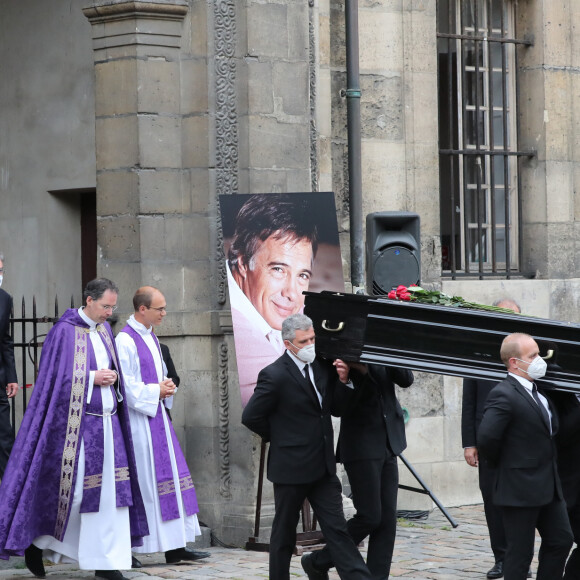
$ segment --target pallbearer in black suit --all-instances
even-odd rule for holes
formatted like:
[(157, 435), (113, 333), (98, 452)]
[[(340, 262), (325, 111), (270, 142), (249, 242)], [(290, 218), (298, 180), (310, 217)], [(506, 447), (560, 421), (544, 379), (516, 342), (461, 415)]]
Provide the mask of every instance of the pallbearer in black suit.
[[(413, 374), (408, 370), (375, 365), (351, 364), (351, 378), (357, 389), (348, 410), (342, 415), (337, 457), (345, 466), (351, 487), (353, 503), (357, 514), (347, 522), (348, 530), (356, 545), (368, 537), (367, 565), (374, 580), (386, 580), (389, 576), (396, 533), (396, 509), (399, 477), (397, 457), (406, 447), (406, 442), (403, 412), (396, 397), (395, 384), (405, 388), (413, 384)], [(310, 580), (327, 580), (328, 569), (333, 566), (330, 550), (325, 547), (322, 551), (304, 555), (302, 559), (302, 565)]]
[(580, 401), (576, 393), (557, 391), (549, 391), (549, 397), (556, 407), (559, 417), (559, 429), (556, 439), (558, 454), (557, 464), (569, 518), (576, 546), (568, 558), (565, 569), (564, 580), (578, 580), (580, 576), (580, 444)]
[(501, 509), (507, 543), (503, 569), (505, 580), (525, 580), (534, 552), (535, 530), (542, 536), (537, 574), (537, 580), (556, 580), (562, 578), (565, 564), (573, 539), (556, 465), (556, 453), (554, 437), (558, 430), (558, 419), (555, 409), (536, 387), (534, 381), (544, 376), (547, 365), (540, 356), (538, 345), (531, 336), (520, 333), (507, 335), (502, 343), (500, 354), (509, 375), (490, 392), (477, 437), (479, 453), (497, 467), (493, 500)]
[[(495, 476), (495, 468), (483, 458), (479, 457), (476, 440), (476, 434), (482, 418), (485, 405), (488, 395), (498, 382), (489, 380), (466, 378), (463, 382), (462, 413), (461, 421), (462, 443), (464, 450), (464, 457), (469, 466), (478, 468), (479, 485), (483, 500), (486, 520), (489, 532), (490, 542), (495, 561), (494, 566), (486, 573), (489, 580), (503, 578), (503, 564), (506, 548), (506, 542), (501, 513), (499, 507), (494, 504), (492, 499)], [(520, 306), (513, 300), (505, 298), (494, 302), (494, 306), (510, 309), (517, 313), (521, 312)], [(528, 578), (532, 576), (531, 569), (528, 573)]]
[(243, 412), (242, 423), (270, 443), (267, 467), (267, 478), (274, 483), (275, 513), (270, 540), (269, 580), (288, 580), (290, 561), (296, 540), (296, 527), (304, 500), (308, 499), (318, 520), (340, 577), (355, 580), (372, 578), (348, 531), (342, 508), (341, 486), (336, 474), (336, 465), (331, 414), (341, 414), (355, 392), (348, 378), (349, 366), (338, 359), (333, 366), (315, 358), (314, 346), (315, 336), (311, 319), (299, 313), (288, 317), (282, 324), (282, 337), (286, 350), (283, 355), (260, 372), (255, 390)]
[[(12, 308), (12, 297), (0, 288), (0, 479), (2, 479), (14, 441), (10, 420), (10, 405), (8, 399), (16, 395), (18, 388), (15, 364), (12, 338), (9, 331), (9, 319)], [(2, 284), (4, 269), (4, 257), (0, 253), (0, 287)]]

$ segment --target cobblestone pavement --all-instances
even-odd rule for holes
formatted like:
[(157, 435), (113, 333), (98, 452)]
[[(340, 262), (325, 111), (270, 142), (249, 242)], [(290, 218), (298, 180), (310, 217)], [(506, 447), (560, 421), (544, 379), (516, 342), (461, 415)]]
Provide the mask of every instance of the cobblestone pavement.
[[(397, 532), (397, 538), (390, 578), (403, 578), (407, 580), (452, 580), (485, 579), (487, 570), (493, 565), (493, 558), (490, 551), (482, 505), (449, 508), (449, 512), (460, 526), (453, 528), (438, 510), (433, 511), (427, 520), (414, 522), (400, 521)], [(178, 579), (198, 579), (263, 580), (268, 578), (268, 554), (216, 547), (206, 549), (212, 554), (210, 558), (191, 564), (166, 565), (161, 554), (138, 556), (144, 565), (143, 569), (123, 572), (125, 576), (133, 580)], [(47, 565), (47, 580), (95, 578), (91, 571), (80, 571), (71, 565)], [(0, 580), (18, 580), (31, 577), (21, 558), (12, 558), (9, 563), (10, 568), (0, 569)], [(291, 565), (291, 578), (306, 578), (298, 557), (293, 557)], [(330, 575), (331, 579), (336, 580), (340, 577), (333, 571)], [(537, 566), (536, 557), (532, 566), (534, 571)], [(536, 545), (536, 555), (539, 542), (537, 538)]]

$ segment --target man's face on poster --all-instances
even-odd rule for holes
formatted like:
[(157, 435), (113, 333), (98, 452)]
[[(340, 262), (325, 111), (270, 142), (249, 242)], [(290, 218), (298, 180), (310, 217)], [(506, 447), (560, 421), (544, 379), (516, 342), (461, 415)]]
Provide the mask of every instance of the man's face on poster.
[(311, 241), (304, 239), (299, 239), (289, 236), (278, 238), (274, 234), (264, 241), (247, 264), (240, 261), (238, 265), (239, 276), (234, 276), (241, 289), (261, 315), (272, 328), (280, 330), (283, 320), (292, 314), (299, 312), (305, 303), (302, 292), (308, 290), (312, 273), (313, 253)]

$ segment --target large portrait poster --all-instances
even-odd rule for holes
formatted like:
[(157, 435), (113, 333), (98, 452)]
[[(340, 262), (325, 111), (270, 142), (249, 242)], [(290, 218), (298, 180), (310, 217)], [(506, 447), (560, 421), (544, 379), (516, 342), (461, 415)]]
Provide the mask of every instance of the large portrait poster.
[(230, 301), (242, 404), (246, 405), (254, 390), (259, 371), (283, 354), (284, 348), (280, 330), (283, 320), (291, 314), (302, 312), (304, 304), (303, 291), (345, 291), (334, 198), (333, 192), (319, 193), (251, 194), (220, 195), (220, 204)]

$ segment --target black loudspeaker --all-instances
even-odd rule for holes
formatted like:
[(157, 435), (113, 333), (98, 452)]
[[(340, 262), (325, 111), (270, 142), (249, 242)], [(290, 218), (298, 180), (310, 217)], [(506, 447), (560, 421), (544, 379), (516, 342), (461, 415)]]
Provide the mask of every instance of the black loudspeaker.
[(392, 289), (401, 284), (407, 286), (414, 284), (420, 285), (420, 218), (418, 214), (409, 212), (377, 212), (366, 215), (366, 253), (367, 291), (375, 295), (386, 295)]

